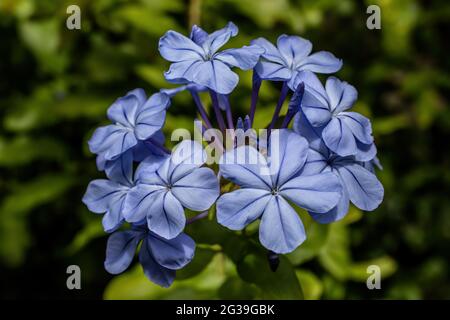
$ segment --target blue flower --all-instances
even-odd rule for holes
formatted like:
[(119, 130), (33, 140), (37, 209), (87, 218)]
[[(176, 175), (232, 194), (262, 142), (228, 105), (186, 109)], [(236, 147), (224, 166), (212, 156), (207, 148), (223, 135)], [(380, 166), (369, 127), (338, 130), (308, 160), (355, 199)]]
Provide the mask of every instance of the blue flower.
[(357, 98), (357, 92), (355, 88), (346, 82), (333, 77), (329, 77), (326, 82), (325, 89), (315, 74), (311, 72), (304, 72), (295, 79), (295, 83), (305, 82), (305, 91), (301, 107), (304, 114), (310, 123), (315, 127), (319, 127), (322, 134), (322, 138), (328, 148), (340, 156), (356, 156), (359, 161), (367, 161), (373, 158), (375, 149), (370, 120), (358, 113), (346, 111), (351, 108)]
[(169, 239), (176, 237), (184, 228), (186, 222), (184, 208), (196, 211), (205, 211), (213, 205), (219, 195), (219, 183), (214, 171), (208, 168), (200, 167), (206, 160), (206, 153), (198, 142), (184, 140), (170, 157), (161, 158), (151, 157), (141, 163), (136, 171), (136, 185), (129, 193), (125, 202), (124, 215), (127, 222), (138, 222), (147, 219), (149, 229), (160, 236)]
[(341, 196), (341, 186), (336, 175), (330, 172), (307, 176), (302, 174), (302, 169), (307, 159), (308, 145), (307, 141), (295, 132), (287, 129), (273, 131), (270, 138), (268, 151), (269, 161), (253, 147), (242, 146), (228, 152), (222, 157), (220, 165), (220, 173), (227, 179), (240, 186), (238, 190), (222, 195), (217, 202), (217, 218), (219, 223), (233, 230), (240, 230), (253, 221), (260, 218), (259, 238), (262, 244), (268, 249), (278, 253), (287, 253), (292, 251), (304, 241), (306, 237), (303, 225), (297, 213), (287, 201), (290, 201), (307, 210), (317, 212), (326, 212), (335, 207)]
[(98, 179), (90, 182), (84, 195), (82, 200), (89, 210), (95, 213), (104, 214), (102, 221), (105, 232), (114, 232), (124, 221), (123, 212), (125, 200), (130, 189), (134, 186), (134, 182), (132, 178), (132, 156), (129, 151), (122, 157), (120, 157), (118, 161), (114, 161), (111, 165), (107, 167), (106, 174), (109, 179)]
[(166, 80), (173, 83), (193, 83), (207, 87), (220, 94), (229, 94), (236, 86), (238, 82), (238, 75), (229, 69), (232, 67), (237, 67), (244, 70), (252, 69), (256, 64), (260, 56), (264, 51), (260, 47), (251, 45), (236, 49), (229, 49), (219, 52), (218, 51), (230, 38), (236, 36), (238, 29), (231, 21), (227, 26), (210, 34), (207, 33), (198, 26), (193, 26), (190, 38), (174, 31), (169, 31), (159, 40), (159, 50), (162, 56), (167, 60), (173, 62), (165, 75)]
[(107, 116), (114, 124), (101, 127), (96, 129), (92, 137), (88, 142), (91, 152), (99, 155), (97, 162), (100, 169), (107, 161), (115, 160), (128, 150), (138, 145), (138, 143), (147, 140), (159, 132), (165, 122), (166, 110), (170, 103), (169, 96), (163, 93), (157, 93), (147, 99), (145, 92), (141, 89), (136, 89), (129, 92), (124, 96), (118, 99), (110, 106), (107, 112)]
[(382, 185), (377, 178), (373, 170), (373, 164), (379, 165), (378, 159), (373, 155), (377, 151), (371, 152), (374, 159), (364, 162), (359, 161), (353, 156), (342, 157), (330, 151), (324, 143), (322, 139), (321, 129), (314, 127), (309, 123), (304, 114), (300, 113), (297, 116), (293, 129), (308, 140), (310, 146), (306, 163), (303, 170), (303, 174), (307, 175), (312, 174), (317, 174), (325, 172), (333, 172), (338, 176), (343, 189), (342, 196), (337, 206), (328, 212), (314, 212), (314, 210), (309, 212), (314, 219), (321, 223), (328, 223), (342, 219), (347, 214), (350, 200), (356, 207), (366, 211), (371, 211), (377, 208), (383, 200), (384, 190)]
[(281, 35), (277, 41), (277, 47), (264, 38), (259, 38), (252, 41), (251, 44), (258, 45), (266, 51), (262, 54), (260, 62), (256, 65), (255, 69), (261, 79), (277, 81), (288, 81), (290, 89), (294, 90), (293, 82), (296, 76), (306, 70), (314, 72), (327, 74), (337, 72), (342, 66), (342, 61), (329, 52), (321, 51), (310, 55), (312, 48), (311, 42), (298, 36)]
[(106, 258), (104, 264), (106, 270), (112, 274), (119, 274), (126, 270), (130, 265), (134, 257), (138, 245), (142, 241), (139, 254), (139, 260), (144, 270), (145, 275), (152, 281), (157, 284), (164, 287), (169, 287), (175, 279), (176, 270), (180, 269), (189, 263), (193, 258), (195, 250), (195, 243), (190, 237), (183, 233), (170, 240), (165, 239), (151, 232), (143, 225), (133, 225), (130, 230), (117, 232), (113, 233), (108, 239), (106, 253)]

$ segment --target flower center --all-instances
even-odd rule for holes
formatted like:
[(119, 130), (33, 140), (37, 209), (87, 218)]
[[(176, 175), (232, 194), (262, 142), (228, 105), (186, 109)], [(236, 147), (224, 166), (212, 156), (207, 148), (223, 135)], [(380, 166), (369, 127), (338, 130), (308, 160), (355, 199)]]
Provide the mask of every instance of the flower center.
[(271, 193), (272, 195), (277, 196), (279, 194), (279, 190), (280, 191), (278, 186), (276, 186), (272, 188)]

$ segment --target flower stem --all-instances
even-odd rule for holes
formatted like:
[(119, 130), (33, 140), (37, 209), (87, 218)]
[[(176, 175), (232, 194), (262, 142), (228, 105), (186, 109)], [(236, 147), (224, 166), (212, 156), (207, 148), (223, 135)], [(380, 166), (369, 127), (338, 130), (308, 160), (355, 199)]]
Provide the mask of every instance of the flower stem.
[(222, 132), (225, 132), (226, 128), (226, 127), (223, 116), (220, 109), (218, 100), (217, 93), (211, 90), (210, 89), (210, 94), (214, 111), (216, 116), (219, 127)]
[(234, 129), (234, 122), (231, 109), (230, 103), (228, 97), (228, 95), (224, 95), (224, 101), (226, 105), (226, 112), (227, 124), (229, 129)]
[(205, 211), (195, 216), (188, 219), (186, 223), (186, 224), (190, 224), (194, 222), (202, 219), (207, 217), (209, 213), (208, 211)]
[(203, 105), (197, 92), (193, 90), (190, 90), (190, 92), (197, 107), (200, 115), (207, 129), (211, 129), (212, 127), (212, 125), (209, 119), (206, 111)]
[(287, 82), (284, 82), (282, 87), (280, 95), (272, 120), (268, 129), (269, 129), (269, 135), (270, 133), (270, 132), (274, 127), (279, 117), (279, 114), (281, 110), (283, 104), (286, 98), (289, 88), (287, 84)]
[(249, 116), (250, 120), (250, 126), (252, 127), (253, 125), (257, 102), (258, 101), (259, 93), (262, 81), (259, 77), (256, 71), (253, 71), (252, 91), (251, 98), (251, 103)]

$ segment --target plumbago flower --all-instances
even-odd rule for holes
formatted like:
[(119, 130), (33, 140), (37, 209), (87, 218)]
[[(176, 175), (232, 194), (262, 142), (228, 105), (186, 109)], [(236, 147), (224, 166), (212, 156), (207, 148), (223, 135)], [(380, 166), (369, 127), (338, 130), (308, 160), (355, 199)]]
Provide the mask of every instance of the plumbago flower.
[(116, 160), (129, 150), (133, 150), (135, 155), (138, 159), (144, 157), (139, 154), (146, 154), (153, 153), (149, 150), (156, 148), (152, 144), (158, 144), (162, 139), (160, 130), (164, 124), (166, 111), (170, 104), (170, 100), (168, 95), (164, 93), (157, 93), (148, 98), (143, 89), (136, 89), (129, 92), (124, 96), (118, 99), (108, 108), (107, 115), (109, 119), (113, 124), (101, 127), (95, 130), (92, 137), (88, 143), (91, 152), (97, 154), (97, 163), (100, 170), (104, 169), (108, 161), (112, 161)]
[(190, 262), (193, 258), (195, 250), (195, 243), (192, 238), (183, 233), (170, 240), (165, 239), (148, 230), (144, 222), (143, 224), (134, 224), (130, 230), (114, 232), (108, 239), (106, 252), (105, 269), (112, 274), (117, 274), (121, 273), (127, 269), (133, 260), (136, 250), (140, 242), (142, 242), (139, 254), (139, 260), (144, 270), (145, 275), (153, 282), (164, 287), (169, 287), (175, 279), (176, 270), (181, 269)]
[(357, 207), (362, 210), (369, 211), (375, 210), (381, 203), (384, 195), (384, 190), (373, 171), (373, 163), (378, 164), (377, 158), (364, 162), (360, 161), (354, 156), (343, 157), (336, 154), (327, 148), (323, 140), (322, 129), (313, 127), (308, 121), (304, 114), (300, 113), (296, 116), (293, 129), (309, 141), (309, 148), (307, 160), (303, 170), (303, 175), (316, 174), (326, 172), (332, 172), (337, 175), (343, 188), (342, 196), (337, 206), (328, 212), (315, 212), (314, 210), (309, 212), (314, 219), (321, 223), (329, 223), (344, 218), (348, 211), (350, 201)]
[(341, 156), (355, 156), (358, 160), (367, 161), (372, 159), (376, 153), (370, 120), (356, 112), (345, 111), (351, 108), (357, 98), (357, 92), (355, 88), (346, 82), (333, 77), (329, 77), (324, 88), (317, 76), (310, 72), (304, 72), (295, 79), (295, 86), (298, 83), (305, 83), (305, 92), (301, 106), (303, 112), (310, 123), (315, 127), (320, 127), (323, 141), (330, 150)]
[(227, 179), (238, 185), (241, 189), (222, 195), (217, 203), (217, 218), (219, 223), (233, 230), (240, 230), (256, 219), (261, 218), (259, 233), (260, 241), (266, 248), (276, 253), (288, 253), (292, 251), (304, 241), (306, 237), (303, 225), (297, 213), (287, 201), (291, 201), (300, 207), (310, 211), (324, 213), (335, 207), (341, 196), (341, 186), (336, 176), (332, 173), (328, 172), (307, 176), (302, 174), (302, 169), (307, 159), (308, 143), (303, 137), (289, 130), (285, 129), (272, 134), (269, 141), (268, 154), (271, 160), (267, 161), (254, 147), (243, 146), (225, 153), (220, 162), (220, 172)]
[(219, 184), (214, 171), (208, 168), (200, 168), (206, 161), (206, 153), (198, 142), (184, 140), (170, 157), (149, 158), (141, 163), (136, 173), (137, 183), (129, 193), (124, 206), (124, 217), (129, 222), (136, 222), (146, 219), (150, 230), (164, 238), (171, 239), (179, 235), (185, 227), (186, 219), (183, 207), (196, 211), (204, 211), (210, 208), (219, 196)]
[(310, 54), (312, 50), (312, 45), (310, 41), (297, 36), (280, 35), (277, 41), (277, 47), (267, 40), (263, 38), (259, 38), (252, 41), (251, 44), (259, 46), (265, 50), (261, 59), (256, 66), (255, 69), (261, 79), (276, 81), (287, 81), (291, 89), (295, 89), (293, 82), (297, 75), (307, 70), (312, 72), (328, 74), (336, 72), (340, 70), (342, 66), (342, 60), (338, 59), (330, 52), (322, 51), (312, 54)]
[[(342, 61), (329, 52), (312, 53), (312, 43), (300, 37), (283, 35), (278, 38), (277, 47), (262, 38), (252, 41), (250, 46), (219, 51), (239, 31), (231, 21), (223, 28), (209, 34), (196, 25), (188, 37), (170, 30), (159, 40), (159, 53), (172, 64), (164, 75), (169, 82), (179, 84), (178, 88), (162, 89), (148, 98), (142, 89), (135, 89), (115, 101), (108, 109), (107, 115), (112, 124), (98, 128), (88, 142), (91, 152), (97, 155), (97, 168), (105, 172), (106, 178), (91, 181), (82, 200), (91, 212), (103, 214), (103, 229), (110, 234), (106, 248), (105, 270), (118, 275), (130, 266), (139, 247), (139, 261), (147, 277), (156, 284), (167, 288), (174, 281), (176, 270), (185, 266), (193, 259), (195, 248), (195, 228), (191, 237), (184, 233), (186, 225), (215, 214), (218, 223), (232, 230), (241, 230), (254, 221), (259, 220), (259, 240), (269, 252), (268, 257), (271, 268), (278, 255), (292, 252), (308, 237), (295, 207), (304, 208), (318, 223), (330, 223), (341, 219), (347, 214), (350, 202), (362, 210), (371, 211), (379, 206), (384, 196), (383, 187), (375, 176), (375, 166), (380, 167), (369, 119), (349, 110), (357, 99), (356, 88), (334, 77), (329, 77), (324, 87), (314, 73), (330, 74), (342, 68)], [(165, 147), (164, 124), (171, 97), (182, 91), (189, 91), (202, 121), (194, 121), (194, 128), (201, 132), (203, 140), (211, 142), (205, 149), (219, 159), (218, 166), (206, 167), (207, 154), (200, 141), (183, 140), (172, 152)], [(266, 130), (258, 135), (254, 123), (262, 81), (283, 81), (282, 89)], [(232, 71), (233, 67), (254, 71), (249, 111), (235, 117), (229, 98), (238, 82), (238, 76)], [(201, 95), (206, 91), (210, 96), (213, 115), (204, 107)], [(287, 111), (281, 122), (281, 112), (285, 99), (289, 99)], [(186, 220), (185, 210), (196, 211), (200, 214)], [(225, 244), (217, 243), (228, 254)], [(293, 120), (293, 130), (289, 129)]]
[(244, 70), (252, 69), (258, 61), (259, 57), (264, 51), (258, 46), (247, 46), (237, 49), (228, 49), (218, 53), (218, 50), (227, 43), (230, 38), (236, 36), (238, 32), (238, 28), (231, 22), (224, 28), (209, 34), (197, 26), (193, 26), (190, 37), (189, 38), (175, 31), (169, 31), (159, 40), (159, 50), (162, 56), (167, 60), (173, 62), (165, 75), (166, 80), (173, 83), (185, 83), (190, 82), (207, 87), (219, 94), (229, 94), (236, 86), (239, 79), (237, 74), (230, 70), (231, 67), (237, 67)]

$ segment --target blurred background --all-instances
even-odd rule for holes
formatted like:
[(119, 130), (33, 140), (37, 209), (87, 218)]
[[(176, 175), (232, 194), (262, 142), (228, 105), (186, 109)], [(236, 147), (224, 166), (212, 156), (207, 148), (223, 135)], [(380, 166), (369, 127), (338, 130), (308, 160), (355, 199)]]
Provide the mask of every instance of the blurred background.
[[(190, 0), (96, 0), (0, 0), (0, 298), (75, 299), (239, 298), (376, 299), (450, 299), (450, 149), (449, 68), (450, 3), (445, 0), (370, 0), (366, 1), (346, 0)], [(262, 36), (274, 42), (282, 33), (299, 35), (312, 41), (315, 51), (328, 50), (344, 60), (344, 66), (337, 76), (353, 84), (360, 92), (355, 110), (371, 118), (383, 170), (377, 173), (385, 188), (385, 201), (376, 211), (365, 214), (354, 208), (344, 221), (327, 226), (314, 225), (301, 213), (307, 228), (308, 240), (293, 253), (283, 258), (278, 272), (270, 274), (263, 258), (236, 258), (226, 247), (239, 251), (239, 235), (230, 234), (209, 220), (187, 229), (199, 243), (196, 258), (170, 289), (162, 289), (150, 283), (137, 265), (121, 276), (112, 277), (102, 268), (107, 237), (102, 230), (100, 216), (90, 213), (80, 201), (89, 181), (103, 176), (96, 169), (94, 156), (87, 150), (87, 141), (96, 127), (107, 122), (105, 111), (116, 98), (139, 86), (150, 93), (169, 86), (162, 74), (169, 64), (160, 57), (157, 48), (159, 38), (170, 28), (186, 34), (194, 22), (209, 31), (223, 27), (229, 20), (239, 26), (239, 35), (228, 43), (232, 47), (248, 44), (251, 39)], [(167, 119), (166, 134), (179, 127), (191, 129), (195, 109), (187, 94), (180, 94), (173, 102)], [(279, 85), (264, 83), (256, 120), (258, 126), (265, 126), (273, 111), (279, 92)], [(251, 72), (240, 73), (240, 85), (231, 98), (239, 114), (244, 115), (250, 100)], [(82, 274), (81, 290), (68, 290), (66, 286), (66, 267), (74, 264), (80, 266)], [(368, 290), (366, 267), (372, 264), (378, 264), (382, 271), (381, 290)], [(73, 3), (81, 7), (81, 30), (66, 29), (67, 7)], [(366, 29), (367, 7), (370, 3), (381, 7), (381, 30)], [(218, 246), (220, 236), (233, 240), (230, 244)]]

